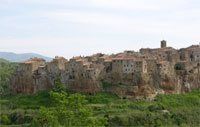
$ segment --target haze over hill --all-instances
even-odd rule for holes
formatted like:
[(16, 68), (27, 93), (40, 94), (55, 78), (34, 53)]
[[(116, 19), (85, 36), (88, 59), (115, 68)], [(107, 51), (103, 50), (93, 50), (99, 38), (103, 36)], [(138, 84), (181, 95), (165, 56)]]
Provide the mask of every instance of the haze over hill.
[(46, 60), (46, 61), (50, 61), (52, 58), (44, 56), (39, 54), (33, 53), (26, 53), (18, 54), (11, 52), (0, 52), (0, 58), (2, 58), (12, 62), (22, 62), (28, 59), (35, 57), (42, 58)]

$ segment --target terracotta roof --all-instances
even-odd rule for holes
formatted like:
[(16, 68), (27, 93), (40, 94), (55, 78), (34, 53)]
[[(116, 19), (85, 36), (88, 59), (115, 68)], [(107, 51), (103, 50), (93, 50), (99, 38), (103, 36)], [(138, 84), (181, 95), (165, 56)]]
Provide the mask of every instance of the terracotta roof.
[(112, 62), (112, 58), (108, 58), (103, 61), (105, 62)]
[(57, 56), (53, 59), (62, 59), (67, 60), (65, 58), (61, 56), (62, 57), (58, 56)]
[(142, 61), (143, 58), (139, 57), (141, 56), (133, 55), (129, 55), (122, 53), (118, 54), (116, 55), (118, 56), (113, 57), (112, 60), (129, 60)]
[(24, 62), (23, 63), (27, 64), (37, 62), (45, 62), (45, 60), (41, 58), (37, 58), (36, 57), (32, 58)]

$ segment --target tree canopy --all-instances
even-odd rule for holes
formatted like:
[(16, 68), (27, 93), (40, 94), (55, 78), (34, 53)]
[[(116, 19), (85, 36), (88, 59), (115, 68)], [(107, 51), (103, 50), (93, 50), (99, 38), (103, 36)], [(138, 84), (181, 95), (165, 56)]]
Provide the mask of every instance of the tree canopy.
[(48, 108), (46, 107), (41, 107), (37, 116), (33, 123), (33, 126), (50, 127), (56, 127), (63, 126), (61, 127), (80, 126), (92, 126), (90, 127), (97, 126), (103, 126), (105, 125), (107, 120), (104, 118), (97, 118), (93, 116), (93, 113), (91, 109), (86, 105), (86, 101), (85, 96), (84, 96), (80, 94), (69, 94), (62, 90), (60, 89), (62, 88), (60, 82), (56, 82), (56, 86), (54, 90), (50, 92), (50, 95), (53, 103), (53, 107)]

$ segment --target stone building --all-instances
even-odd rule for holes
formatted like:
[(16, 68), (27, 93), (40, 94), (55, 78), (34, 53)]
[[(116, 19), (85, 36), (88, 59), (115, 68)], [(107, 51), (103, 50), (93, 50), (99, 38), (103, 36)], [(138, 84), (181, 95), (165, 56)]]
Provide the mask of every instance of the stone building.
[(167, 61), (175, 63), (178, 61), (179, 61), (180, 56), (179, 55), (178, 51), (175, 49), (171, 47), (165, 47), (167, 46), (166, 42), (167, 43), (166, 41), (161, 41), (161, 48), (151, 49), (148, 48), (144, 49), (145, 48), (141, 49), (140, 48), (140, 52), (143, 54), (148, 54), (146, 55), (150, 54), (154, 56), (155, 56), (158, 61)]
[(33, 93), (37, 91), (37, 86), (35, 81), (33, 77), (33, 75), (35, 72), (36, 70), (37, 72), (39, 67), (43, 67), (45, 64), (45, 60), (38, 58), (33, 58), (31, 59), (26, 61), (22, 63), (19, 63), (19, 66), (16, 71), (12, 78), (11, 83), (11, 88), (14, 92), (19, 93)]
[(56, 56), (51, 62), (47, 63), (47, 70), (50, 72), (58, 72), (60, 70), (65, 70), (65, 65), (68, 61), (63, 57), (60, 57)]
[(100, 88), (98, 79), (100, 74), (103, 69), (103, 64), (98, 64), (98, 62), (92, 58), (87, 57), (85, 58), (80, 57), (78, 58), (73, 58), (69, 60), (65, 67), (66, 68), (64, 74), (64, 82), (68, 88), (74, 91), (80, 91), (90, 93), (94, 93), (101, 90), (100, 89)]
[(147, 73), (147, 64), (145, 60), (141, 58), (136, 58), (133, 56), (129, 56), (125, 54), (121, 54), (112, 59), (112, 65), (113, 71), (116, 71), (123, 74), (123, 73), (126, 74), (124, 73), (129, 74), (138, 72), (141, 73)]
[[(178, 93), (192, 90), (200, 87), (200, 45), (193, 45), (189, 47), (178, 50), (167, 46), (167, 42), (164, 40), (160, 42), (161, 47), (153, 49), (147, 48), (140, 49), (140, 52), (130, 51), (126, 51), (117, 54), (107, 55), (100, 53), (85, 57), (81, 56), (71, 58), (69, 61), (63, 57), (56, 57), (50, 62), (46, 62), (42, 59), (38, 58), (33, 58), (20, 64), (12, 78), (11, 83), (12, 90), (17, 93), (34, 93), (41, 90), (48, 90), (55, 86), (55, 80), (59, 78), (66, 88), (73, 91), (92, 93), (103, 91), (111, 92), (123, 97), (128, 96), (136, 97), (139, 96), (153, 96), (156, 91), (163, 91), (166, 93)], [(107, 86), (104, 86), (106, 82)]]
[(197, 62), (200, 61), (200, 45), (193, 45), (191, 46), (186, 48), (180, 49), (179, 54), (180, 52), (180, 59), (183, 61), (188, 61), (189, 63), (189, 61), (193, 62)]

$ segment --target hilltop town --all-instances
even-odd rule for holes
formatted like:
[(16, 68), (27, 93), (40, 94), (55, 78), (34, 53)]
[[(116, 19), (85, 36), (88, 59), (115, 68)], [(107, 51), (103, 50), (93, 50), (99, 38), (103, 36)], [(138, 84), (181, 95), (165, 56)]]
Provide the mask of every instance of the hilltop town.
[(195, 45), (177, 50), (167, 46), (167, 42), (163, 40), (160, 48), (153, 49), (147, 48), (140, 49), (140, 52), (130, 51), (126, 51), (116, 54), (108, 55), (100, 53), (84, 57), (74, 57), (68, 60), (63, 57), (55, 57), (50, 63), (40, 58), (33, 58), (22, 63), (20, 63), (15, 73), (11, 79), (11, 88), (14, 93), (26, 93), (31, 94), (43, 90), (49, 90), (53, 88), (57, 79), (59, 78), (66, 88), (72, 91), (93, 94), (101, 91), (114, 93), (121, 97), (140, 98), (152, 98), (158, 94), (179, 93), (183, 93), (188, 92), (194, 89), (200, 88), (200, 45)]

